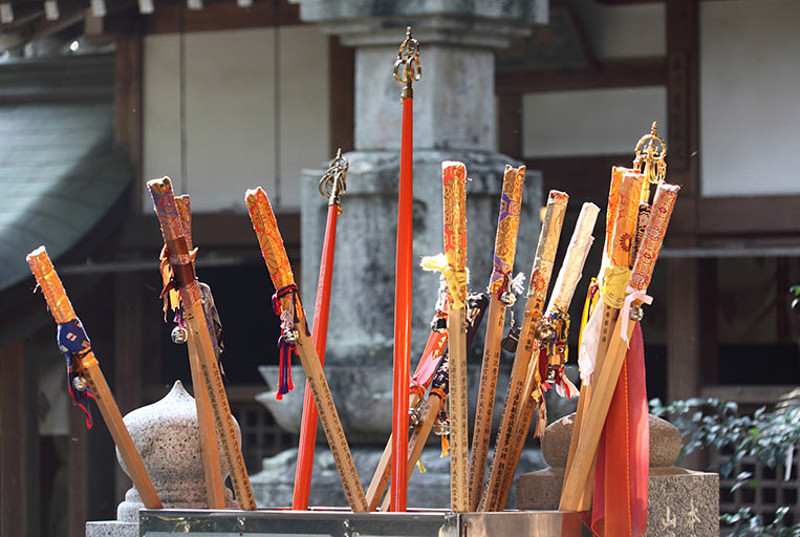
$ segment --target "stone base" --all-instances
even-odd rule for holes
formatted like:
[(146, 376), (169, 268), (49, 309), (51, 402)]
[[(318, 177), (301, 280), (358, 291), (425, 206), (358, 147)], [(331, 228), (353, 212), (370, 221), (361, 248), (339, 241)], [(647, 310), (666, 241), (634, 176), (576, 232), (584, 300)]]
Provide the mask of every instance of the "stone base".
[(139, 537), (139, 526), (138, 522), (103, 521), (91, 521), (86, 523), (86, 537)]
[[(707, 537), (719, 535), (719, 475), (714, 473), (696, 472), (672, 466), (674, 467), (650, 468), (649, 490), (648, 526), (647, 537)], [(517, 481), (516, 494), (516, 507), (521, 510), (548, 510), (557, 509), (560, 499), (564, 475), (564, 469), (547, 468), (547, 469), (522, 475)]]
[[(449, 508), (450, 494), (449, 458), (440, 458), (441, 449), (432, 441), (422, 454), (421, 458), (426, 471), (423, 476), (416, 469), (409, 483), (408, 507)], [(264, 459), (262, 471), (250, 477), (254, 494), (259, 507), (283, 507), (291, 505), (294, 486), (297, 450), (292, 448), (273, 457)], [(325, 447), (318, 445), (315, 452), (313, 478), (310, 493), (310, 506), (340, 507), (347, 505), (341, 482), (330, 451)], [(353, 448), (352, 455), (366, 491), (382, 452), (381, 448)], [(524, 449), (518, 469), (518, 474), (545, 467), (545, 463), (538, 449)], [(513, 505), (513, 491), (508, 505)]]

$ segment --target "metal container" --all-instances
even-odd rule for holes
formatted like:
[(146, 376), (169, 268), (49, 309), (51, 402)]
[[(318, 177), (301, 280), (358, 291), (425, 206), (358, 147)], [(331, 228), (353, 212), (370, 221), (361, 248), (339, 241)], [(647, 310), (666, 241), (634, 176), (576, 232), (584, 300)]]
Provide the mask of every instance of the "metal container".
[(438, 510), (417, 510), (404, 513), (356, 513), (336, 509), (308, 511), (262, 510), (253, 512), (233, 510), (222, 511), (165, 509), (161, 510), (141, 510), (140, 515), (140, 537), (160, 537), (173, 534), (206, 534), (215, 537), (259, 536), (336, 537), (576, 537), (582, 537), (580, 515), (576, 513), (561, 513), (554, 511), (514, 511), (495, 513), (470, 513), (460, 514)]

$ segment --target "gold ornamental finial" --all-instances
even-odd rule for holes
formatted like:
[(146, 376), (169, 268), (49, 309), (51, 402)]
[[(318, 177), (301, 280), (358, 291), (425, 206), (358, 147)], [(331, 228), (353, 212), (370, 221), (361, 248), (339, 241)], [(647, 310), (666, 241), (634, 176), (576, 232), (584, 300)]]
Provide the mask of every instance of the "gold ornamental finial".
[(327, 170), (319, 182), (319, 191), (322, 196), (328, 199), (328, 206), (337, 205), (338, 209), (338, 214), (342, 214), (341, 196), (346, 192), (346, 175), (349, 168), (349, 164), (346, 158), (342, 156), (341, 148), (339, 148), (335, 157)]
[(653, 122), (650, 133), (640, 138), (635, 147), (636, 156), (633, 162), (633, 167), (643, 173), (645, 177), (645, 185), (642, 191), (642, 201), (648, 202), (650, 193), (649, 184), (657, 184), (664, 181), (666, 174), (666, 165), (667, 145), (665, 141), (657, 135), (658, 126), (657, 122)]
[(419, 59), (420, 49), (419, 42), (412, 37), (412, 31), (410, 25), (406, 31), (406, 37), (399, 49), (397, 59), (394, 64), (393, 69), (394, 78), (400, 83), (404, 85), (401, 95), (403, 99), (408, 98), (413, 98), (412, 82), (420, 81), (421, 75), (421, 65)]

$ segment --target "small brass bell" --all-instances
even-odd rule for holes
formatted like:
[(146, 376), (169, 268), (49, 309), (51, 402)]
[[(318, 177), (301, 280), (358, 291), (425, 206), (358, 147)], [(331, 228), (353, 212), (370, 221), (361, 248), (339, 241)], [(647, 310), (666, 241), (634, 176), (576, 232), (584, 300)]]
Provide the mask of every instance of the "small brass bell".
[(543, 341), (547, 341), (556, 338), (556, 332), (552, 325), (546, 324), (542, 324), (537, 327), (535, 336), (537, 340)]
[(505, 337), (501, 342), (501, 347), (507, 351), (513, 353), (515, 353), (519, 342), (520, 330), (518, 327), (514, 327), (512, 326), (508, 333)]
[(644, 314), (644, 309), (640, 306), (633, 306), (630, 310), (629, 317), (632, 321), (636, 322), (640, 322), (643, 318)]
[(546, 381), (551, 382), (555, 382), (556, 378), (556, 373), (560, 366), (549, 364), (548, 367), (547, 372), (547, 376)]
[(440, 416), (435, 419), (433, 430), (434, 434), (438, 436), (445, 436), (450, 434), (450, 423), (449, 419), (444, 419)]
[(171, 338), (174, 343), (178, 344), (182, 344), (187, 342), (188, 338), (188, 331), (183, 327), (179, 326), (175, 326), (171, 333)]
[(87, 383), (84, 378), (80, 376), (75, 376), (72, 381), (72, 385), (73, 389), (79, 392), (84, 392), (87, 388)]
[(419, 408), (415, 407), (409, 409), (409, 425), (411, 428), (415, 428), (419, 425), (421, 416), (421, 412)]
[(298, 334), (297, 330), (290, 329), (292, 330), (283, 330), (282, 336), (283, 340), (287, 343), (292, 344), (296, 343), (298, 338)]

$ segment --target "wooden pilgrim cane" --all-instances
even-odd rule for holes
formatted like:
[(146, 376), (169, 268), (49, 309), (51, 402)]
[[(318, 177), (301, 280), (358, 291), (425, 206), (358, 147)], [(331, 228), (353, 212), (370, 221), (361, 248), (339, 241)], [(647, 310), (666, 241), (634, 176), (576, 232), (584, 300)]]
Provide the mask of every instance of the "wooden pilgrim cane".
[(513, 270), (525, 173), (525, 167), (515, 168), (507, 165), (504, 174), (493, 261), (493, 268), (488, 290), (490, 298), (478, 396), (472, 442), (472, 447), (469, 470), (470, 510), (476, 512), (482, 493), (493, 418), (497, 379), (505, 319), (506, 307), (513, 305), (516, 299), (513, 288)]
[[(338, 216), (342, 213), (341, 198), (346, 188), (346, 175), (349, 165), (347, 160), (342, 155), (340, 148), (329, 168), (319, 182), (320, 193), (328, 199), (328, 213), (320, 267), (312, 337), (321, 365), (324, 365), (335, 249), (336, 229)], [(292, 510), (308, 510), (317, 429), (318, 413), (309, 384), (305, 388), (298, 454)]]
[(299, 299), (299, 294), (290, 264), (272, 207), (264, 191), (260, 187), (246, 192), (246, 202), (262, 253), (276, 291), (273, 297), (273, 307), (281, 319), (282, 334), (280, 340), (282, 359), (288, 368), (294, 350), (300, 357), (308, 385), (312, 392), (323, 428), (343, 485), (348, 503), (354, 512), (363, 512), (367, 510), (367, 503), (335, 405), (317, 353), (307, 328), (305, 313)]
[[(43, 245), (27, 255), (26, 259), (34, 276), (44, 295), (48, 306), (58, 327), (58, 340), (60, 349), (67, 358), (69, 390), (74, 400), (73, 390), (94, 398), (143, 503), (149, 509), (161, 509), (162, 505), (141, 458), (125, 424), (96, 358), (91, 348), (89, 339), (70, 302), (60, 279), (54, 268), (45, 249)], [(87, 414), (87, 426), (92, 427), (88, 407), (84, 407)]]

